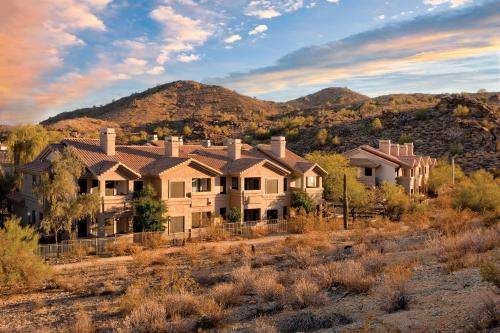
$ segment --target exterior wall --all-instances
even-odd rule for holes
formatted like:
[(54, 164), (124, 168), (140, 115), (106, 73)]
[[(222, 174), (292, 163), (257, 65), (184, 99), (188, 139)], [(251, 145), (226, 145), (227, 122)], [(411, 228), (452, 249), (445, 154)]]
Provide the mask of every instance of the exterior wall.
[(377, 156), (364, 151), (359, 151), (354, 154), (348, 157), (351, 158), (363, 158), (372, 160), (381, 165), (375, 169), (373, 174), (375, 179), (375, 184), (379, 184), (385, 181), (396, 185), (396, 170), (398, 166), (396, 164)]

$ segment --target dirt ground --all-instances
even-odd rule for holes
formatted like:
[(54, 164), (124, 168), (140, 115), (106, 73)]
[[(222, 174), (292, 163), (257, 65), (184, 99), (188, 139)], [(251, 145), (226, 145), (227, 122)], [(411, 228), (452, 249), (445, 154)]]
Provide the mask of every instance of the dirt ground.
[[(54, 265), (55, 277), (46, 286), (33, 290), (2, 290), (0, 297), (0, 332), (62, 332), (74, 330), (83, 313), (89, 316), (92, 328), (88, 331), (106, 332), (123, 331), (128, 313), (123, 310), (123, 299), (127, 289), (142, 278), (160, 281), (165, 275), (166, 267), (174, 267), (187, 271), (199, 286), (198, 295), (214, 297), (214, 287), (221, 284), (236, 286), (234, 271), (240, 267), (248, 267), (254, 281), (265, 281), (267, 275), (277, 275), (273, 283), (279, 283), (280, 296), (272, 296), (268, 299), (260, 298), (258, 282), (238, 293), (235, 300), (225, 307), (225, 317), (217, 326), (203, 330), (217, 332), (284, 332), (307, 331), (331, 332), (468, 332), (481, 330), (500, 332), (497, 321), (484, 326), (485, 312), (494, 311), (498, 319), (500, 293), (494, 283), (485, 281), (480, 272), (480, 262), (491, 260), (498, 262), (500, 255), (498, 244), (499, 227), (478, 227), (489, 235), (493, 246), (475, 251), (465, 249), (457, 259), (443, 259), (443, 252), (438, 250), (445, 240), (439, 231), (431, 228), (409, 228), (401, 223), (348, 231), (327, 231), (296, 235), (267, 236), (257, 239), (234, 240), (211, 243), (188, 244), (184, 247), (164, 248), (141, 252), (130, 256), (103, 258), (86, 258), (80, 262)], [(327, 284), (320, 270), (334, 263), (348, 263), (358, 264), (363, 273), (351, 272), (348, 277)], [(394, 300), (394, 286), (387, 283), (390, 276), (396, 276), (395, 282), (407, 303), (395, 309), (386, 310)], [(297, 281), (304, 278), (315, 282), (319, 289), (311, 288), (313, 295), (298, 297)], [(359, 288), (360, 273), (369, 281), (368, 286)], [(395, 268), (406, 271), (407, 278), (392, 274)], [(348, 274), (340, 269), (336, 274)]]

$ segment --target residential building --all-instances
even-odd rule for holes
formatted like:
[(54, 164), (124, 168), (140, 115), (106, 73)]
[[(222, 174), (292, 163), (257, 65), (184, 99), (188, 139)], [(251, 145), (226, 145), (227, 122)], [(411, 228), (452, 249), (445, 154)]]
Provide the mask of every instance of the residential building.
[(12, 164), (8, 153), (8, 149), (7, 146), (0, 143), (0, 174), (11, 174), (12, 172)]
[(208, 139), (199, 144), (184, 144), (179, 137), (166, 137), (164, 141), (152, 140), (146, 145), (116, 145), (116, 135), (113, 128), (101, 129), (100, 139), (65, 139), (60, 143), (47, 146), (34, 161), (19, 168), (24, 178), (23, 192), (19, 194), (23, 199), (16, 212), (27, 222), (37, 224), (43, 217), (41, 207), (33, 195), (32, 189), (39, 176), (50, 169), (52, 154), (66, 147), (73, 147), (86, 168), (86, 173), (78, 182), (81, 193), (99, 193), (102, 201), (97, 227), (82, 222), (78, 229), (80, 237), (97, 234), (103, 236), (132, 231), (133, 208), (131, 204), (132, 194), (150, 184), (166, 205), (168, 220), (166, 232), (171, 233), (192, 231), (205, 226), (212, 217), (226, 215), (233, 206), (242, 212), (242, 223), (246, 223), (285, 218), (289, 212), (291, 191), (303, 190), (311, 196), (319, 207), (322, 203), (323, 181), (326, 172), (316, 164), (306, 160), (287, 149), (285, 137), (273, 137), (270, 144), (253, 147), (243, 143), (238, 139), (227, 139), (223, 146), (214, 146)]
[(368, 145), (363, 145), (344, 154), (350, 159), (350, 164), (359, 168), (359, 180), (367, 186), (373, 187), (383, 182), (387, 182), (403, 186), (408, 194), (413, 195), (427, 192), (427, 181), (432, 167), (436, 165), (437, 160), (428, 156), (415, 155), (413, 143), (395, 144), (388, 140), (379, 140), (379, 147), (375, 148)]

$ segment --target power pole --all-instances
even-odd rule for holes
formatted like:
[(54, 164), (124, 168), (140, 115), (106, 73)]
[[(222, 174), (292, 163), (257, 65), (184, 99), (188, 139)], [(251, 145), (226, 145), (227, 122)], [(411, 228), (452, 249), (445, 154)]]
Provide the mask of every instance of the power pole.
[(347, 188), (347, 178), (345, 173), (344, 172), (343, 187), (343, 213), (344, 225), (344, 229), (348, 230), (348, 207)]
[(456, 184), (455, 183), (455, 167), (454, 156), (452, 156), (452, 162), (451, 160), (452, 168), (452, 185)]

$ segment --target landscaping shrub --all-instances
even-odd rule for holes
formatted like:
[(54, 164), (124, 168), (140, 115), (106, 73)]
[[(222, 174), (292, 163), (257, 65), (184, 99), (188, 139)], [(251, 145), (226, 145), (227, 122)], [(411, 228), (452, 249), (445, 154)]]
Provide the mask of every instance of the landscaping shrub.
[(484, 214), (488, 211), (492, 211), (499, 215), (500, 215), (500, 178), (495, 179), (492, 174), (484, 170), (478, 170), (465, 179), (456, 186), (452, 194), (452, 203), (454, 207), (461, 208), (467, 208)]
[(314, 212), (316, 208), (314, 200), (305, 192), (303, 191), (293, 191), (292, 194), (291, 202), (291, 206), (294, 208), (300, 209), (300, 208), (304, 209), (306, 213), (310, 213)]
[(228, 221), (233, 222), (240, 222), (241, 220), (241, 210), (236, 207), (232, 207), (229, 211), (227, 215), (227, 217)]
[(51, 271), (49, 266), (45, 264), (37, 254), (38, 246), (38, 234), (32, 227), (20, 227), (20, 219), (10, 219), (5, 222), (4, 227), (0, 229), (0, 286), (25, 286), (32, 287), (44, 283), (47, 279), (51, 277)]

